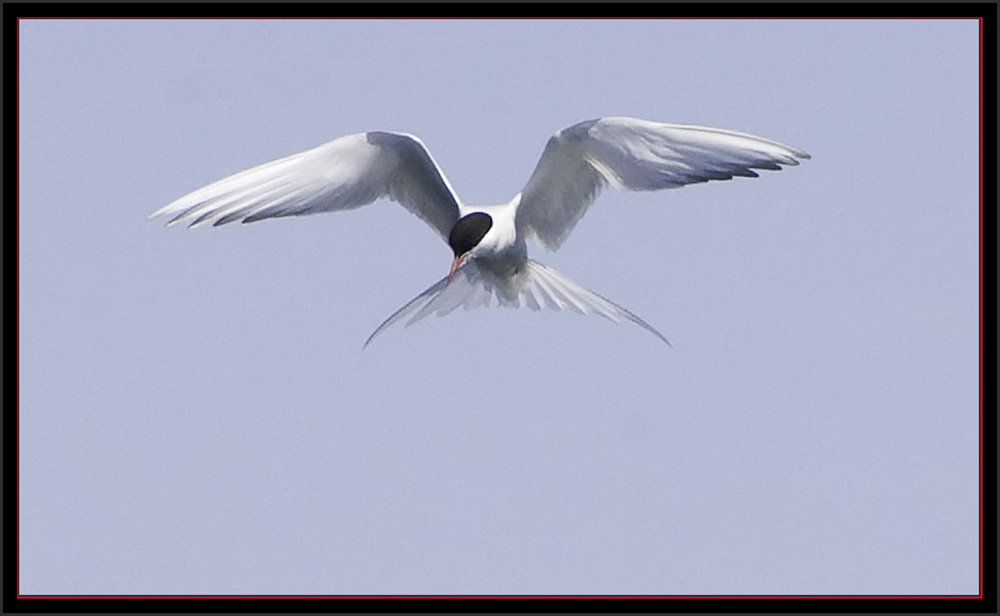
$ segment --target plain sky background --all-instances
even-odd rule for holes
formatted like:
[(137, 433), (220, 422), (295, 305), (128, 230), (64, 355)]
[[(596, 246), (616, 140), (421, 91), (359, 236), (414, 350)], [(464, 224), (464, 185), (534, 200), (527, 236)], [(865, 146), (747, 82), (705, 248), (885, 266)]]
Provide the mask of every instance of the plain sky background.
[[(23, 594), (566, 594), (974, 594), (978, 592), (978, 354), (979, 342), (978, 21), (337, 21), (176, 21), (26, 20), (19, 23), (19, 591)], [(608, 114), (747, 131), (803, 149), (814, 159), (780, 172), (653, 193), (604, 192), (559, 253), (529, 247), (530, 255), (643, 317), (672, 340), (672, 350), (638, 327), (570, 313), (478, 309), (388, 330), (362, 353), (364, 339), (389, 314), (448, 272), (452, 252), (422, 222), (387, 200), (356, 211), (189, 231), (146, 216), (175, 198), (229, 174), (362, 130), (398, 130), (420, 135), (466, 203), (504, 203), (524, 185), (553, 131)]]

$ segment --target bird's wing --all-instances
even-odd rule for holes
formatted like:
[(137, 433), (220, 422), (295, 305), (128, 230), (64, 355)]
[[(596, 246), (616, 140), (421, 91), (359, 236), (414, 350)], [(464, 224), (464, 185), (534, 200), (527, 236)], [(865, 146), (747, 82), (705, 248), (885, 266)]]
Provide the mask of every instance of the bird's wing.
[(797, 159), (808, 159), (809, 155), (797, 149), (769, 140), (739, 132), (696, 126), (657, 123), (633, 118), (612, 117), (584, 122), (560, 131), (550, 138), (534, 171), (522, 192), (516, 220), (519, 232), (533, 237), (548, 250), (555, 250), (561, 245), (602, 189), (609, 183), (622, 190), (647, 191), (678, 187), (693, 183), (730, 179), (735, 176), (756, 177), (755, 169), (779, 170), (781, 165), (798, 165)]
[(234, 221), (251, 222), (266, 218), (302, 215), (356, 208), (370, 203), (381, 197), (389, 197), (429, 224), (445, 241), (459, 214), (458, 199), (444, 175), (422, 142), (412, 135), (384, 132), (370, 132), (346, 136), (304, 152), (261, 165), (223, 179), (180, 198), (149, 216), (172, 215), (168, 225), (188, 224), (192, 227), (208, 224), (220, 225)]
[(530, 259), (526, 261), (512, 278), (496, 275), (473, 259), (468, 259), (451, 280), (443, 278), (387, 318), (370, 336), (363, 346), (368, 347), (372, 340), (390, 326), (409, 317), (408, 326), (430, 315), (445, 316), (460, 307), (468, 310), (480, 307), (528, 307), (534, 310), (549, 308), (558, 311), (569, 309), (581, 314), (596, 314), (616, 322), (624, 319), (632, 322), (647, 330), (669, 345), (669, 341), (657, 330), (628, 310), (566, 278), (554, 270)]

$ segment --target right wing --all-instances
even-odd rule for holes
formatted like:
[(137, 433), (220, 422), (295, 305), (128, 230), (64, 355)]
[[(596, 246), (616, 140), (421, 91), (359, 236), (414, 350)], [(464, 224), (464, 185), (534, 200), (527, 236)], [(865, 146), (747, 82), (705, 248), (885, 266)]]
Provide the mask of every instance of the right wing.
[(525, 261), (519, 272), (508, 278), (499, 276), (482, 267), (473, 259), (469, 259), (456, 273), (450, 284), (447, 278), (443, 278), (387, 318), (369, 337), (363, 347), (367, 347), (384, 330), (410, 316), (407, 326), (431, 315), (444, 316), (461, 307), (468, 310), (480, 307), (528, 307), (534, 310), (549, 308), (559, 311), (567, 308), (580, 314), (596, 314), (615, 322), (625, 319), (642, 327), (670, 346), (669, 342), (661, 333), (630, 311), (566, 278), (554, 270), (530, 259)]
[(735, 176), (756, 177), (755, 169), (779, 170), (781, 165), (798, 165), (798, 159), (809, 159), (807, 153), (771, 140), (729, 130), (677, 124), (666, 124), (625, 117), (610, 117), (580, 123), (560, 131), (550, 138), (532, 175), (522, 191), (516, 219), (518, 232), (533, 237), (548, 250), (555, 250), (560, 246), (608, 182), (620, 190), (647, 191), (671, 188), (713, 180), (728, 180)]
[(452, 227), (459, 217), (458, 199), (444, 175), (422, 142), (413, 135), (384, 132), (369, 132), (345, 136), (310, 150), (255, 167), (216, 182), (186, 195), (155, 212), (150, 216), (171, 215), (168, 226), (186, 223), (193, 227), (209, 224), (219, 225), (239, 220), (245, 223), (272, 217), (293, 216), (351, 209), (366, 205), (381, 197), (389, 197), (429, 224), (446, 241)]

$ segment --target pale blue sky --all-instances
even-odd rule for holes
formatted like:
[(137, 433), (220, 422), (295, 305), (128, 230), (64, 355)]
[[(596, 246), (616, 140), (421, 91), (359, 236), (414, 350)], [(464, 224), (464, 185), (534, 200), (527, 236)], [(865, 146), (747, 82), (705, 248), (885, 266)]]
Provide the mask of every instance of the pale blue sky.
[[(978, 23), (973, 21), (267, 21), (21, 21), (19, 24), (19, 263), (20, 593), (25, 594), (438, 594), (973, 594), (978, 592)], [(803, 149), (814, 159), (778, 173), (657, 193), (604, 193), (559, 253), (532, 256), (637, 313), (672, 340), (672, 350), (637, 327), (569, 313), (478, 310), (388, 331), (362, 354), (360, 345), (385, 317), (447, 272), (452, 252), (422, 223), (389, 201), (345, 213), (196, 230), (167, 229), (146, 215), (183, 194), (231, 173), (361, 130), (400, 130), (420, 135), (466, 203), (503, 203), (521, 189), (553, 131), (606, 114), (714, 126), (753, 133)]]

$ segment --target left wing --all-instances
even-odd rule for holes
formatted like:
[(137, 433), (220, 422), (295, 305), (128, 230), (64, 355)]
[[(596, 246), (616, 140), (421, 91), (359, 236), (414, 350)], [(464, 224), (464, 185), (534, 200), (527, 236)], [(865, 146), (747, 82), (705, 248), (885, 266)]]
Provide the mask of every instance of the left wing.
[(186, 223), (193, 227), (207, 224), (220, 225), (239, 220), (245, 223), (272, 217), (295, 216), (351, 209), (366, 205), (381, 197), (389, 197), (426, 222), (446, 241), (452, 227), (459, 217), (459, 200), (442, 172), (422, 142), (414, 136), (401, 133), (369, 132), (345, 136), (307, 151), (261, 165), (218, 181), (184, 196), (153, 213), (150, 218), (165, 214), (173, 216), (167, 225)]

